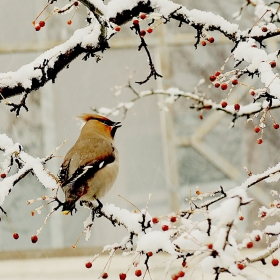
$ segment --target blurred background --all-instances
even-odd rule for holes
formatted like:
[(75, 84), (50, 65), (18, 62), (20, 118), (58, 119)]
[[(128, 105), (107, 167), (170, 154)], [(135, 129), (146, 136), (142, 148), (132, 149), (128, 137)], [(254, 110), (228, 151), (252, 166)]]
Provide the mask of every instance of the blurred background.
[[(113, 189), (102, 201), (133, 210), (132, 206), (117, 194), (130, 201), (139, 208), (144, 208), (151, 192), (152, 198), (149, 204), (149, 212), (153, 215), (165, 214), (188, 206), (186, 199), (198, 188), (202, 191), (217, 189), (222, 186), (226, 189), (238, 185), (248, 177), (242, 165), (246, 166), (254, 173), (261, 172), (279, 162), (279, 132), (266, 127), (263, 145), (258, 145), (253, 128), (257, 123), (257, 119), (245, 125), (245, 119), (238, 119), (234, 128), (229, 129), (233, 117), (217, 112), (208, 111), (198, 112), (189, 108), (192, 102), (181, 98), (172, 106), (168, 107), (168, 112), (159, 108), (164, 100), (161, 96), (153, 96), (137, 101), (125, 116), (121, 113), (117, 116), (108, 116), (115, 121), (122, 121), (123, 125), (118, 131), (115, 139), (120, 155), (120, 173)], [(25, 151), (34, 156), (44, 157), (49, 154), (67, 138), (67, 142), (57, 153), (58, 157), (52, 160), (47, 166), (56, 175), (63, 156), (74, 143), (79, 134), (80, 126), (74, 117), (85, 112), (91, 112), (93, 108), (106, 107), (111, 108), (122, 102), (127, 102), (135, 97), (133, 92), (124, 86), (130, 81), (137, 91), (161, 88), (176, 87), (185, 91), (192, 91), (202, 77), (207, 81), (201, 88), (208, 97), (218, 102), (223, 98), (221, 90), (208, 89), (210, 75), (221, 68), (233, 45), (217, 32), (210, 33), (215, 39), (215, 43), (204, 47), (200, 46), (195, 50), (195, 30), (187, 26), (178, 27), (178, 22), (173, 21), (166, 25), (161, 25), (145, 37), (158, 72), (163, 75), (163, 79), (152, 80), (141, 86), (134, 83), (145, 79), (149, 73), (149, 67), (146, 52), (137, 50), (140, 41), (128, 25), (122, 27), (120, 32), (109, 41), (111, 48), (100, 55), (101, 59), (97, 64), (94, 58), (85, 62), (79, 57), (59, 74), (54, 84), (50, 83), (38, 91), (30, 94), (27, 100), (28, 112), (22, 110), (18, 118), (9, 111), (10, 107), (0, 104), (0, 133), (4, 133), (24, 146)], [(30, 175), (17, 184), (3, 205), (20, 237), (17, 241), (13, 239), (10, 227), (3, 214), (0, 226), (0, 258), (6, 261), (17, 259), (92, 256), (105, 245), (120, 241), (125, 231), (121, 228), (112, 228), (111, 223), (102, 219), (97, 219), (93, 227), (92, 238), (87, 243), (82, 237), (76, 250), (71, 249), (83, 229), (83, 222), (90, 213), (79, 206), (78, 211), (74, 216), (64, 216), (59, 212), (53, 215), (39, 237), (38, 243), (32, 244), (29, 239), (43, 223), (45, 216), (55, 204), (45, 208), (40, 215), (36, 214), (33, 218), (30, 213), (41, 203), (27, 205), (25, 201), (51, 194), (35, 178)], [(44, 51), (67, 40), (77, 28), (86, 26), (86, 10), (82, 7), (76, 12), (71, 25), (66, 24), (73, 14), (53, 15), (39, 32), (35, 31), (31, 23), (44, 7), (47, 1), (4, 0), (0, 1), (0, 72), (14, 71), (30, 62)], [(238, 0), (225, 2), (217, 0), (209, 1), (176, 1), (191, 9), (199, 9), (216, 13), (233, 22), (232, 14), (240, 8), (244, 1)], [(261, 183), (258, 188), (251, 191), (251, 195), (255, 198), (255, 203), (250, 206), (250, 212), (242, 213), (245, 217), (243, 224), (244, 232), (257, 218), (257, 210), (260, 204), (270, 205), (270, 196)], [(232, 104), (238, 99), (242, 105), (251, 101), (247, 87), (238, 86), (231, 98)], [(242, 21), (237, 23), (243, 28), (249, 28), (255, 23), (252, 11), (249, 7), (244, 13)], [(279, 46), (276, 38), (267, 42), (269, 51), (275, 51)], [(247, 80), (243, 78), (242, 82), (251, 86), (255, 86), (254, 80)], [(55, 4), (61, 7), (70, 1), (59, 0)], [(38, 20), (44, 20), (52, 9), (48, 9)], [(279, 123), (280, 115), (273, 111), (273, 116)], [(8, 100), (12, 102), (19, 102), (20, 96)], [(116, 95), (119, 86), (123, 87), (122, 94)], [(199, 117), (203, 112), (203, 121)], [(231, 67), (233, 60), (226, 67)]]

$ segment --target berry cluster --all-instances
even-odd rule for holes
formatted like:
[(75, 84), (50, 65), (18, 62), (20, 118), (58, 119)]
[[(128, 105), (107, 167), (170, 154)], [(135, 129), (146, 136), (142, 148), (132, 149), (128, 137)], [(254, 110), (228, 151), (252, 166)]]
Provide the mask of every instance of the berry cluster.
[(214, 40), (215, 41), (213, 37), (208, 37), (210, 38), (206, 38), (206, 40), (202, 40), (201, 43), (202, 46), (206, 46), (207, 45), (207, 41), (212, 44), (213, 42), (214, 44)]

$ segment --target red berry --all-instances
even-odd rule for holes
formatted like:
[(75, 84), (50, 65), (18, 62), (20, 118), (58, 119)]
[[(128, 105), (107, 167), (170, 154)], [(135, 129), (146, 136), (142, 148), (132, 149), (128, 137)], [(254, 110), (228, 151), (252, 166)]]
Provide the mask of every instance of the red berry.
[(251, 90), (253, 91), (250, 91), (250, 93), (253, 97), (255, 95), (255, 91)]
[(262, 29), (263, 32), (267, 32), (267, 27), (265, 26), (263, 26)]
[(72, 20), (68, 20), (67, 23), (69, 25), (73, 24), (72, 23)]
[(275, 68), (276, 67), (276, 63), (277, 62), (273, 61), (271, 63), (270, 61), (271, 68)]
[(120, 26), (116, 26), (115, 29), (115, 31), (119, 32), (121, 30)]
[(206, 46), (206, 41), (202, 41), (201, 44), (202, 46)]
[(238, 79), (234, 79), (233, 81), (232, 79), (232, 84), (235, 85), (239, 84), (238, 83)]
[(212, 81), (212, 82), (216, 80), (216, 76), (212, 75), (209, 77), (210, 81)]
[(215, 38), (212, 37), (208, 38), (208, 41), (211, 43), (215, 42), (214, 41), (214, 39)]
[(186, 261), (183, 261), (182, 263), (182, 267), (186, 267), (187, 265)]
[(153, 217), (155, 218), (152, 218), (152, 222), (155, 224), (159, 222), (159, 219), (157, 217)]
[(108, 278), (108, 274), (105, 272), (104, 272), (101, 277), (103, 278), (101, 279), (107, 279)]
[(215, 87), (218, 88), (220, 87), (220, 83), (215, 83)]
[(143, 37), (146, 35), (146, 31), (145, 30), (141, 30), (140, 32), (140, 36)]
[(242, 263), (238, 263), (238, 265), (237, 263), (238, 269), (243, 270), (245, 267), (246, 266)]
[(39, 24), (40, 27), (44, 27), (45, 25), (45, 21), (40, 21)]
[(74, 4), (74, 6), (78, 6), (79, 2), (78, 4), (78, 1), (75, 1)]
[(208, 247), (210, 250), (213, 249), (213, 244), (208, 244)]
[(148, 34), (149, 33), (152, 33), (153, 31), (153, 27), (152, 29), (151, 27), (147, 29)]
[(240, 110), (240, 106), (237, 102), (234, 106), (235, 111), (239, 111)]
[(169, 228), (169, 226), (167, 225), (163, 225), (162, 228), (163, 231), (167, 231)]
[(88, 262), (85, 264), (86, 268), (91, 268), (92, 267), (92, 263), (90, 262)]
[(215, 76), (218, 77), (221, 73), (222, 72), (219, 71), (215, 72)]
[(142, 271), (139, 269), (135, 271), (135, 275), (138, 277), (140, 277), (142, 275)]
[(149, 257), (153, 256), (153, 253), (152, 252), (148, 252), (147, 255)]
[(262, 138), (259, 138), (257, 141), (258, 144), (262, 144), (263, 142)]
[(183, 271), (179, 271), (177, 275), (180, 277), (184, 277), (185, 276), (185, 272)]
[(138, 19), (134, 19), (133, 22), (134, 25), (138, 25), (139, 24), (139, 20)]
[(5, 172), (4, 174), (3, 172), (1, 175), (1, 179), (2, 177), (4, 179), (6, 176)]
[(37, 235), (33, 235), (31, 238), (31, 241), (32, 243), (36, 243), (38, 240), (38, 236)]
[(177, 219), (176, 216), (172, 216), (170, 219), (171, 222), (176, 222)]
[(179, 278), (180, 277), (176, 274), (175, 274), (171, 276), (172, 278), (172, 280), (178, 280)]
[(227, 102), (225, 101), (224, 100), (221, 104), (222, 108), (228, 107), (227, 106)]
[(124, 273), (120, 273), (119, 276), (120, 280), (125, 280), (126, 278), (126, 274)]
[(278, 123), (274, 123), (273, 127), (275, 128), (273, 129), (279, 129), (279, 124)]
[(257, 242), (261, 240), (261, 239), (260, 235), (256, 235), (255, 237), (255, 241), (257, 241)]
[(240, 216), (239, 219), (241, 221), (245, 220), (244, 219), (244, 216)]
[(14, 234), (13, 232), (13, 238), (17, 240), (19, 238), (19, 234), (15, 232)]
[(252, 248), (253, 246), (253, 241), (252, 243), (251, 241), (247, 243), (247, 248)]
[(40, 31), (41, 28), (40, 25), (36, 25), (35, 28), (36, 31)]
[(221, 88), (222, 90), (226, 90), (228, 87), (228, 85), (224, 83), (222, 85), (221, 83)]
[(202, 120), (203, 119), (203, 115), (201, 115), (198, 117)]
[(272, 265), (274, 266), (278, 266), (279, 262), (279, 260), (275, 258), (273, 259), (272, 260)]
[(141, 19), (145, 19), (146, 18), (146, 14), (142, 13), (140, 16)]
[(258, 133), (259, 133), (261, 129), (260, 128), (259, 126), (256, 126), (254, 129), (255, 132)]

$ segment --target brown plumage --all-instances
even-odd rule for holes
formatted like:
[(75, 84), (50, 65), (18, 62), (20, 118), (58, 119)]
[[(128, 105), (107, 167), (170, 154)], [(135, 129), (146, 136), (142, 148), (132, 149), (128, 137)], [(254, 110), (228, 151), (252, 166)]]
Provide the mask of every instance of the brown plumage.
[(61, 187), (65, 195), (65, 200), (62, 211), (65, 215), (71, 213), (75, 208), (75, 204), (78, 200), (83, 201), (92, 201), (101, 198), (110, 190), (118, 175), (119, 165), (118, 152), (113, 143), (115, 133), (118, 127), (121, 127), (120, 122), (114, 122), (105, 117), (95, 114), (84, 114), (79, 116), (85, 123), (81, 130), (80, 135), (73, 147), (67, 153), (61, 166), (60, 171), (58, 176), (61, 184)]

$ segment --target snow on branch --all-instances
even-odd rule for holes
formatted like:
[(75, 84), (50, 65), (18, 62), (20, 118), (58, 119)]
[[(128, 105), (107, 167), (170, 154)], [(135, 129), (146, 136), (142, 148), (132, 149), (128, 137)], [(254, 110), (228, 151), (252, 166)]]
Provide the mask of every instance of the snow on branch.
[[(146, 20), (150, 22), (149, 24), (167, 24), (171, 19), (179, 21), (179, 27), (183, 24), (187, 24), (195, 28), (197, 32), (195, 47), (197, 46), (201, 39), (213, 42), (209, 37), (209, 32), (216, 30), (220, 32), (234, 43), (234, 57), (237, 64), (246, 61), (250, 64), (241, 71), (236, 70), (236, 75), (239, 77), (244, 74), (249, 75), (261, 75), (262, 81), (270, 92), (266, 96), (273, 96), (270, 98), (278, 98), (279, 81), (279, 77), (274, 76), (269, 67), (269, 63), (278, 57), (278, 53), (268, 54), (263, 50), (257, 48), (254, 50), (256, 59), (253, 61), (250, 55), (252, 44), (256, 41), (262, 45), (262, 41), (273, 36), (278, 35), (278, 30), (274, 24), (268, 25), (265, 33), (260, 30), (258, 26), (254, 26), (248, 30), (241, 31), (238, 25), (229, 22), (220, 16), (209, 12), (194, 10), (189, 10), (185, 7), (168, 0), (147, 0), (143, 1), (135, 0), (130, 1), (112, 0), (106, 5), (101, 1), (94, 1), (82, 0), (68, 4), (67, 9), (84, 5), (88, 8), (89, 12), (87, 20), (88, 26), (75, 31), (71, 38), (64, 43), (47, 51), (39, 56), (32, 62), (19, 68), (17, 71), (0, 74), (0, 100), (6, 100), (6, 104), (12, 107), (10, 111), (15, 111), (18, 116), (21, 107), (28, 109), (25, 102), (26, 98), (29, 93), (42, 87), (49, 81), (55, 82), (57, 76), (60, 71), (69, 66), (71, 62), (82, 54), (84, 54), (84, 60), (96, 56), (99, 61), (98, 52), (104, 52), (109, 46), (110, 38), (121, 29), (115, 25), (120, 26), (140, 16), (144, 13), (145, 17), (133, 22), (131, 26), (136, 31), (136, 35), (140, 37), (139, 51), (143, 48), (147, 53), (150, 69), (150, 73), (140, 84), (147, 82), (152, 77), (162, 77), (157, 72), (150, 53), (144, 38), (146, 31), (140, 29), (141, 20)], [(6, 99), (12, 96), (23, 94), (19, 104), (9, 103)], [(63, 14), (64, 9), (55, 8), (53, 12)], [(243, 51), (249, 54), (242, 56)], [(56, 1), (49, 1), (49, 5)], [(41, 21), (43, 27), (45, 23)], [(152, 32), (152, 28), (147, 32)]]
[[(14, 143), (8, 136), (4, 134), (0, 134), (0, 149), (3, 153), (4, 158), (1, 163), (1, 177), (2, 179), (0, 183), (0, 205), (3, 205), (5, 199), (10, 193), (15, 185), (28, 174), (31, 173), (36, 176), (39, 182), (47, 188), (53, 189), (59, 187), (55, 176), (50, 173), (44, 166), (45, 163), (54, 157), (54, 153), (52, 153), (48, 156), (44, 158), (35, 158), (29, 155), (23, 151), (23, 147), (18, 143)], [(13, 174), (9, 174), (13, 166), (16, 166), (17, 171)]]

